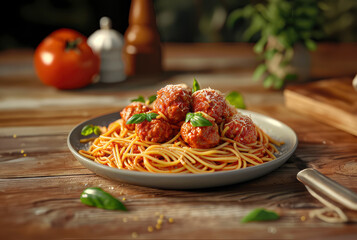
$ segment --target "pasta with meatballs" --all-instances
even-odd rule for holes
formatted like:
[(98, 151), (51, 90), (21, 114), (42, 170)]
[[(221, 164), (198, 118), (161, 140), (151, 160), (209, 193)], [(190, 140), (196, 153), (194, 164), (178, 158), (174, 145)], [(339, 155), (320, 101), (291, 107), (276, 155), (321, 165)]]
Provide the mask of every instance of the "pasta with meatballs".
[(258, 165), (274, 160), (278, 151), (277, 147), (284, 143), (276, 141), (270, 137), (255, 124), (250, 117), (241, 113), (226, 101), (222, 93), (210, 88), (198, 90), (193, 93), (186, 85), (167, 85), (158, 91), (156, 100), (149, 105), (135, 101), (123, 109), (120, 113), (121, 118), (110, 124), (105, 132), (95, 139), (87, 150), (80, 150), (80, 154), (98, 163), (121, 169), (159, 173), (201, 173), (232, 170)]

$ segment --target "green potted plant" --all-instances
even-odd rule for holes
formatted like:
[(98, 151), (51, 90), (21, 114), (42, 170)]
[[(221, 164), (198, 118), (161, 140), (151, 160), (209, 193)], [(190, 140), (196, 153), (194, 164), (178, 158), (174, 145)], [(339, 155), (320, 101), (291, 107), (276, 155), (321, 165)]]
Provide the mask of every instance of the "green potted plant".
[[(307, 56), (301, 62), (308, 63), (309, 58), (308, 50), (316, 50), (316, 44), (313, 39), (321, 32), (317, 32), (321, 19), (321, 13), (318, 5), (315, 1), (305, 0), (296, 0), (292, 1), (284, 0), (269, 0), (264, 4), (260, 2), (256, 4), (249, 4), (242, 8), (233, 11), (228, 15), (227, 23), (229, 27), (233, 27), (239, 19), (244, 18), (250, 20), (250, 25), (245, 31), (243, 36), (246, 41), (259, 34), (259, 39), (254, 47), (254, 51), (261, 57), (263, 62), (257, 67), (253, 75), (253, 79), (257, 80), (263, 78), (263, 83), (264, 87), (269, 88), (281, 89), (287, 81), (304, 77), (299, 72), (298, 66), (294, 66), (295, 51), (301, 53), (305, 50)], [(300, 49), (303, 44), (304, 50)]]

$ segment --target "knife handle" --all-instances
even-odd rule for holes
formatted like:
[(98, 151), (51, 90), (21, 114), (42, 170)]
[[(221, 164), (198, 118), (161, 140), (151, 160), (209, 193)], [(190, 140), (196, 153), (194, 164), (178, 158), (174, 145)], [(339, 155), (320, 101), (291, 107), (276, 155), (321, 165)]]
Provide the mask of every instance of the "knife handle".
[(336, 182), (325, 176), (318, 171), (311, 168), (308, 168), (301, 171), (297, 174), (297, 179), (305, 185), (309, 187), (314, 191), (319, 194), (321, 194), (340, 204), (349, 209), (357, 210), (357, 194), (354, 192)]

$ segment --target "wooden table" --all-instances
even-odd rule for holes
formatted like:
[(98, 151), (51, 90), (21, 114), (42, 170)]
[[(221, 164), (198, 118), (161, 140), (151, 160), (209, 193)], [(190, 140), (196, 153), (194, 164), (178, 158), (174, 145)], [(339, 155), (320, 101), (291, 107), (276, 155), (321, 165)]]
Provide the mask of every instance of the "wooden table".
[[(357, 138), (351, 135), (298, 114), (285, 108), (282, 91), (264, 90), (259, 83), (251, 81), (252, 72), (257, 62), (249, 44), (196, 44), (192, 45), (166, 44), (163, 49), (165, 71), (160, 77), (148, 78), (129, 78), (126, 82), (108, 85), (98, 84), (79, 90), (61, 91), (42, 85), (35, 75), (32, 65), (32, 50), (7, 51), (0, 53), (0, 239), (205, 239), (312, 239), (356, 239), (357, 227), (356, 223), (340, 224), (329, 224), (309, 217), (309, 210), (323, 207), (320, 203), (308, 194), (304, 186), (296, 180), (297, 171), (306, 167), (313, 167), (331, 178), (357, 192)], [(191, 85), (194, 75), (200, 82), (202, 87), (211, 87), (223, 91), (237, 90), (244, 95), (248, 109), (273, 117), (287, 124), (295, 130), (299, 139), (299, 145), (294, 157), (277, 170), (263, 177), (241, 184), (217, 188), (185, 191), (166, 190), (143, 187), (112, 181), (96, 175), (85, 168), (72, 156), (66, 145), (66, 139), (69, 132), (76, 124), (93, 117), (121, 110), (131, 99), (139, 95), (149, 96), (166, 84), (186, 83)], [(323, 43), (312, 56), (312, 76), (316, 78), (354, 74), (356, 64), (356, 45), (343, 46)], [(82, 191), (89, 186), (100, 187), (122, 200), (129, 210), (128, 212), (107, 211), (82, 205), (79, 198)], [(282, 217), (277, 221), (241, 224), (240, 219), (257, 206), (277, 211)], [(154, 228), (161, 214), (164, 220), (161, 229)], [(349, 216), (356, 217), (356, 213), (348, 212)], [(148, 226), (153, 226), (153, 232), (148, 231)], [(173, 223), (168, 222), (169, 217), (173, 219)]]

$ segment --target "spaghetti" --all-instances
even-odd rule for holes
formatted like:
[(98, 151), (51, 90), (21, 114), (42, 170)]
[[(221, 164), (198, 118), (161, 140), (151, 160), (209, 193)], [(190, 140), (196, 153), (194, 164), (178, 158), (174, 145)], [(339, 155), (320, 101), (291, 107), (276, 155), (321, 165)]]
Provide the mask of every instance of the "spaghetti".
[[(220, 126), (220, 138), (219, 145), (215, 147), (206, 149), (191, 148), (183, 139), (180, 132), (176, 134), (173, 138), (164, 143), (159, 143), (144, 141), (140, 140), (134, 130), (130, 130), (126, 127), (123, 119), (119, 119), (108, 126), (108, 130), (93, 141), (88, 150), (79, 150), (80, 154), (98, 163), (119, 169), (123, 169), (146, 172), (161, 173), (205, 173), (210, 172), (234, 170), (262, 164), (276, 159), (275, 154), (279, 152), (276, 146), (284, 144), (273, 139), (257, 126), (255, 126), (257, 131), (257, 140), (249, 144), (243, 144), (232, 139), (225, 137), (225, 133), (227, 130), (222, 123)], [(166, 117), (159, 112), (158, 119)]]
[(231, 105), (225, 99), (219, 91), (209, 88), (198, 90), (198, 82), (194, 87), (194, 93), (185, 85), (168, 85), (159, 90), (155, 101), (150, 105), (134, 101), (120, 112), (121, 118), (109, 125), (107, 130), (92, 142), (88, 150), (80, 150), (80, 154), (98, 163), (115, 168), (146, 172), (161, 173), (202, 173), (233, 170), (258, 165), (274, 160), (278, 151), (276, 147), (283, 144), (274, 140), (253, 123), (249, 116), (241, 114)]

